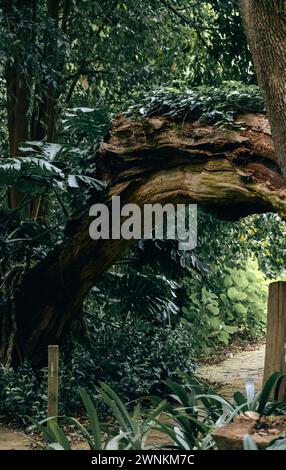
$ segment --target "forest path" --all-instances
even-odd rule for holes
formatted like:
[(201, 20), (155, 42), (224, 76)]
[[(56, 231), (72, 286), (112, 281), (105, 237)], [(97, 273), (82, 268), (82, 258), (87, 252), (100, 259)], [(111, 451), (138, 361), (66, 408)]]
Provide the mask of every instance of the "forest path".
[(22, 432), (16, 431), (1, 424), (0, 427), (0, 451), (3, 450), (27, 450), (30, 448), (31, 442)]
[(259, 345), (253, 349), (238, 353), (233, 356), (216, 365), (202, 365), (197, 368), (198, 376), (208, 380), (212, 384), (214, 385), (220, 395), (222, 395), (226, 398), (232, 398), (234, 392), (238, 390), (243, 391), (245, 390), (244, 383), (247, 378), (251, 378), (254, 379), (256, 390), (260, 390), (262, 384), (265, 352), (265, 345)]
[[(0, 424), (0, 450), (31, 450), (35, 449), (35, 446), (32, 446), (32, 441), (22, 432), (6, 426), (7, 425)], [(87, 444), (83, 442), (80, 442), (72, 445), (75, 450), (88, 450), (89, 448)]]

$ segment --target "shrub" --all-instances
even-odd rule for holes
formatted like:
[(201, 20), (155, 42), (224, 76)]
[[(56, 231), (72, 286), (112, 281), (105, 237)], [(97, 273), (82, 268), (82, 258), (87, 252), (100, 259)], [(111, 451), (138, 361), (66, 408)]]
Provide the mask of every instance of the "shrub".
[[(88, 329), (87, 338), (81, 334), (81, 341), (73, 339), (73, 348), (69, 351), (62, 350), (60, 365), (60, 414), (77, 413), (82, 412), (82, 404), (78, 391), (80, 387), (84, 387), (93, 398), (96, 393), (96, 387), (100, 380), (112, 386), (126, 402), (140, 396), (156, 393), (160, 394), (164, 393), (165, 387), (164, 381), (169, 378), (179, 381), (178, 368), (186, 373), (194, 369), (191, 351), (191, 335), (180, 326), (173, 329), (165, 325), (158, 327), (144, 321), (134, 319), (130, 321), (115, 324), (95, 323), (99, 319), (89, 317), (87, 324)], [(34, 371), (30, 365), (25, 363), (15, 370), (11, 369), (7, 370), (0, 369), (0, 414), (5, 415), (5, 419), (21, 422), (26, 422), (26, 417), (32, 415), (39, 419), (45, 418), (47, 406), (47, 370)], [(74, 332), (80, 333), (79, 324), (75, 324)]]
[(201, 286), (201, 277), (185, 278), (184, 284), (185, 288), (185, 298), (182, 309), (183, 317), (182, 323), (192, 332), (195, 349), (202, 354), (211, 348), (216, 348), (219, 344), (228, 345), (233, 334), (237, 333), (248, 338), (258, 338), (264, 335), (266, 322), (267, 283), (264, 275), (258, 268), (257, 261), (248, 258), (244, 268), (224, 268), (223, 272), (216, 271), (210, 278), (207, 286)]
[(32, 414), (38, 418), (42, 418), (46, 415), (47, 399), (47, 370), (43, 369), (37, 372), (33, 371), (29, 364), (25, 362), (15, 370), (11, 368), (6, 371), (2, 366), (0, 369), (0, 415), (5, 416), (5, 419), (12, 421), (25, 422), (27, 416)]
[(182, 324), (192, 333), (195, 350), (199, 353), (207, 353), (210, 348), (214, 349), (220, 344), (228, 344), (230, 340), (230, 335), (236, 331), (236, 327), (226, 324), (221, 313), (219, 299), (216, 295), (205, 287), (200, 288), (198, 291), (192, 288), (195, 284), (193, 279), (187, 279), (189, 295), (189, 301), (188, 305), (183, 307), (182, 310), (184, 316), (182, 319)]
[(260, 337), (265, 333), (266, 318), (267, 282), (263, 273), (259, 271), (257, 261), (249, 259), (246, 264), (245, 269), (237, 269), (239, 268), (230, 269), (226, 268), (222, 287), (219, 296), (222, 305), (223, 313), (223, 317), (226, 322), (236, 325), (241, 332), (245, 335), (252, 338)]
[(179, 369), (184, 372), (191, 372), (195, 366), (192, 357), (192, 341), (190, 333), (179, 325), (173, 329), (165, 325), (158, 327), (144, 321), (134, 319), (118, 325), (102, 323), (98, 326), (94, 326), (94, 321), (89, 320), (89, 342), (76, 343), (72, 356), (71, 365), (65, 368), (65, 377), (69, 376), (70, 380), (64, 391), (65, 397), (64, 401), (71, 406), (74, 400), (74, 388), (85, 387), (91, 394), (95, 393), (95, 385), (100, 381), (107, 383), (120, 393), (121, 397), (126, 400), (153, 393), (163, 393), (165, 380), (169, 378), (178, 378), (177, 370)]

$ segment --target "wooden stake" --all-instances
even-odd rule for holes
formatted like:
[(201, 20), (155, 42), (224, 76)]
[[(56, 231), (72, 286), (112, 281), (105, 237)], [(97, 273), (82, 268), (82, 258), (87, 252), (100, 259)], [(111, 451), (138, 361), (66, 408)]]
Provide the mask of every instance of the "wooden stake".
[[(263, 382), (265, 383), (271, 374), (275, 372), (280, 372), (286, 375), (286, 281), (277, 281), (279, 282), (274, 282), (269, 285), (268, 308), (266, 341), (266, 348), (264, 372), (264, 377)], [(286, 397), (286, 379), (283, 379), (280, 391), (279, 399), (283, 401)]]
[[(58, 411), (58, 383), (59, 361), (59, 349), (58, 345), (50, 345), (48, 348), (48, 409), (47, 414), (48, 418), (55, 417), (55, 421), (57, 421)], [(48, 421), (48, 429), (49, 425), (50, 421)]]

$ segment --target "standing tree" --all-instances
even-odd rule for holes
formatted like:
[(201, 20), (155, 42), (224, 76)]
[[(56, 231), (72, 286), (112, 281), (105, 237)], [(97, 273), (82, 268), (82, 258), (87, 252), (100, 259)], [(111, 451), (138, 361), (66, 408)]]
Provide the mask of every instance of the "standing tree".
[(271, 127), (277, 158), (283, 174), (286, 178), (286, 4), (285, 0), (240, 0), (241, 6), (241, 10), (246, 32), (254, 63), (258, 81), (266, 105)]

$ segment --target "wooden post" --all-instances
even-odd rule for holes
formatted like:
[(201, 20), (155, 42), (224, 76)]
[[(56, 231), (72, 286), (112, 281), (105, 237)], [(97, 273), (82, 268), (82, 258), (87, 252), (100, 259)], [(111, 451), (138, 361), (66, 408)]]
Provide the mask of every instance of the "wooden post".
[[(47, 414), (48, 418), (58, 415), (58, 382), (59, 360), (59, 349), (58, 345), (50, 345), (48, 348), (48, 409)], [(48, 422), (48, 429), (49, 427), (49, 420)], [(57, 418), (54, 419), (57, 420)]]
[[(264, 377), (263, 381), (265, 384), (266, 381), (273, 372), (280, 372), (286, 374), (286, 282), (279, 281), (277, 282), (273, 282), (269, 285), (268, 308), (266, 342), (266, 348), (264, 372)], [(286, 397), (286, 381), (284, 378), (280, 390), (279, 399), (283, 401)]]

